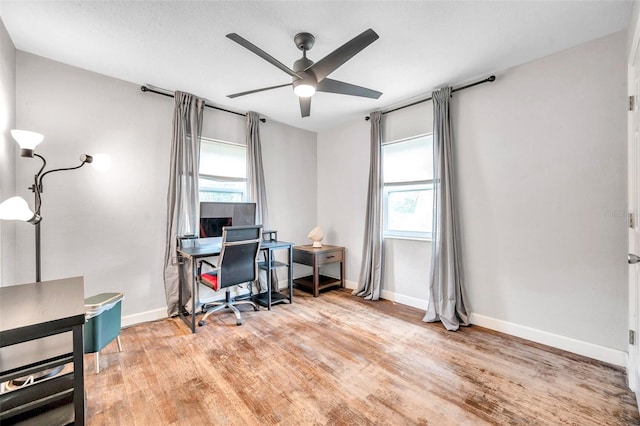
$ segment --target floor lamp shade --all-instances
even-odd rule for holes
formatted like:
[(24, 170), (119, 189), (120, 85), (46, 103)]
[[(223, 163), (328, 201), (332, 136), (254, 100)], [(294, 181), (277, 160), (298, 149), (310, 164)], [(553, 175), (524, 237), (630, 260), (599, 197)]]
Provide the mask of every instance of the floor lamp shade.
[(43, 135), (35, 132), (15, 129), (11, 131), (11, 135), (16, 141), (19, 145), (21, 149), (21, 156), (26, 157), (33, 157), (34, 152), (37, 145), (44, 139)]
[(111, 166), (111, 157), (107, 154), (100, 153), (92, 155), (92, 165), (96, 170), (101, 171), (108, 171)]
[(32, 223), (36, 223), (40, 221), (40, 217), (31, 211), (26, 201), (21, 197), (15, 196), (17, 197), (11, 197), (0, 204), (0, 220), (18, 220)]

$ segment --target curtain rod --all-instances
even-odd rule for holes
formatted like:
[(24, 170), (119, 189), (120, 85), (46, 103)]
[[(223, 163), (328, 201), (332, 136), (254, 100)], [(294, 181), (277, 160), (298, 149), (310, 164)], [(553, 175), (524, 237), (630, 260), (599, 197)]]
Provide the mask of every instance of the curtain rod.
[[(166, 89), (161, 89), (153, 86), (147, 85), (142, 85), (139, 89), (143, 92), (150, 92), (169, 97), (174, 98), (174, 95)], [(241, 113), (214, 106), (206, 103), (211, 101), (205, 100), (205, 107), (207, 107), (225, 112), (242, 116), (246, 116), (246, 114)], [(267, 120), (264, 118), (260, 118), (260, 121), (264, 123)]]
[[(496, 78), (493, 74), (491, 76), (483, 80), (472, 83), (458, 88), (452, 89), (451, 93), (459, 91), (481, 84), (488, 82), (493, 82)], [(432, 100), (432, 96), (428, 97), (428, 98), (414, 102), (410, 104), (395, 108), (387, 111), (383, 111), (382, 114), (386, 114), (406, 108), (412, 106), (431, 100)], [(366, 116), (364, 120), (370, 120), (370, 116)]]

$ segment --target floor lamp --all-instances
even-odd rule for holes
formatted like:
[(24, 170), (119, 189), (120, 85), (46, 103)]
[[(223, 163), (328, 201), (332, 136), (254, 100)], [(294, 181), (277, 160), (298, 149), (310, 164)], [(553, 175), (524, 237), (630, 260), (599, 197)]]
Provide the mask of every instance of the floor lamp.
[(21, 197), (13, 197), (6, 200), (0, 204), (0, 219), (7, 220), (21, 220), (35, 225), (35, 249), (36, 271), (36, 282), (41, 282), (41, 242), (40, 225), (42, 218), (40, 214), (42, 201), (40, 196), (43, 192), (43, 179), (49, 174), (56, 172), (79, 169), (87, 163), (91, 163), (99, 170), (107, 170), (110, 165), (110, 157), (105, 154), (97, 154), (93, 156), (85, 154), (80, 156), (81, 163), (77, 166), (73, 167), (53, 169), (45, 171), (46, 161), (44, 157), (34, 152), (36, 147), (43, 140), (44, 136), (38, 133), (22, 130), (11, 130), (11, 135), (19, 145), (21, 150), (21, 156), (30, 158), (37, 157), (42, 161), (42, 165), (38, 172), (34, 175), (33, 185), (28, 188), (34, 193), (35, 199), (35, 211), (32, 211), (25, 200)]
[[(66, 168), (52, 169), (45, 172), (46, 162), (44, 157), (35, 153), (35, 148), (44, 138), (43, 134), (21, 130), (12, 130), (11, 134), (21, 148), (21, 157), (38, 157), (42, 162), (42, 166), (34, 177), (33, 185), (28, 188), (35, 194), (35, 212), (30, 209), (26, 201), (21, 197), (11, 197), (0, 204), (0, 220), (21, 220), (35, 225), (35, 249), (36, 271), (36, 282), (41, 282), (41, 242), (40, 225), (42, 218), (40, 214), (42, 201), (41, 196), (43, 189), (43, 181), (45, 176), (55, 172), (79, 169), (87, 163), (92, 163), (98, 170), (107, 170), (110, 165), (110, 157), (104, 153), (93, 156), (85, 154), (80, 157), (81, 162), (78, 166)], [(15, 379), (7, 383), (7, 386), (18, 388), (57, 375), (65, 366), (59, 366), (54, 368), (37, 372), (29, 376)]]

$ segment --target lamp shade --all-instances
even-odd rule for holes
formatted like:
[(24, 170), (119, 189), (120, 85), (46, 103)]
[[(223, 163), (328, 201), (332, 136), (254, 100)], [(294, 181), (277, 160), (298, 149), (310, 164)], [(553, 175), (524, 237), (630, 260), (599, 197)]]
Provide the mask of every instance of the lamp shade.
[(38, 133), (30, 131), (14, 129), (15, 130), (11, 130), (11, 135), (16, 141), (19, 145), (21, 149), (21, 155), (24, 157), (33, 157), (33, 153), (37, 145), (43, 140), (44, 136)]
[(8, 199), (1, 203), (0, 204), (0, 220), (17, 220), (29, 222), (34, 224), (40, 221), (40, 217), (32, 212), (27, 203), (23, 198), (16, 196)]
[(107, 171), (111, 168), (111, 156), (103, 153), (93, 154), (93, 160), (91, 164), (97, 170), (102, 172)]
[(307, 237), (313, 241), (313, 247), (319, 248), (323, 246), (322, 245), (321, 242), (324, 236), (323, 232), (319, 226), (317, 226), (310, 231)]

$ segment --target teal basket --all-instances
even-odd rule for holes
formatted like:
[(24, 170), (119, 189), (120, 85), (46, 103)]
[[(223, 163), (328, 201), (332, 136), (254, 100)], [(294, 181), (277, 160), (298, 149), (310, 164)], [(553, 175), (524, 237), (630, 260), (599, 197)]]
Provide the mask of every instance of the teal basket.
[(98, 352), (118, 336), (119, 336), (121, 328), (121, 302), (123, 298), (123, 293), (104, 293), (85, 299), (85, 305), (87, 321), (84, 328), (84, 353), (94, 353)]

